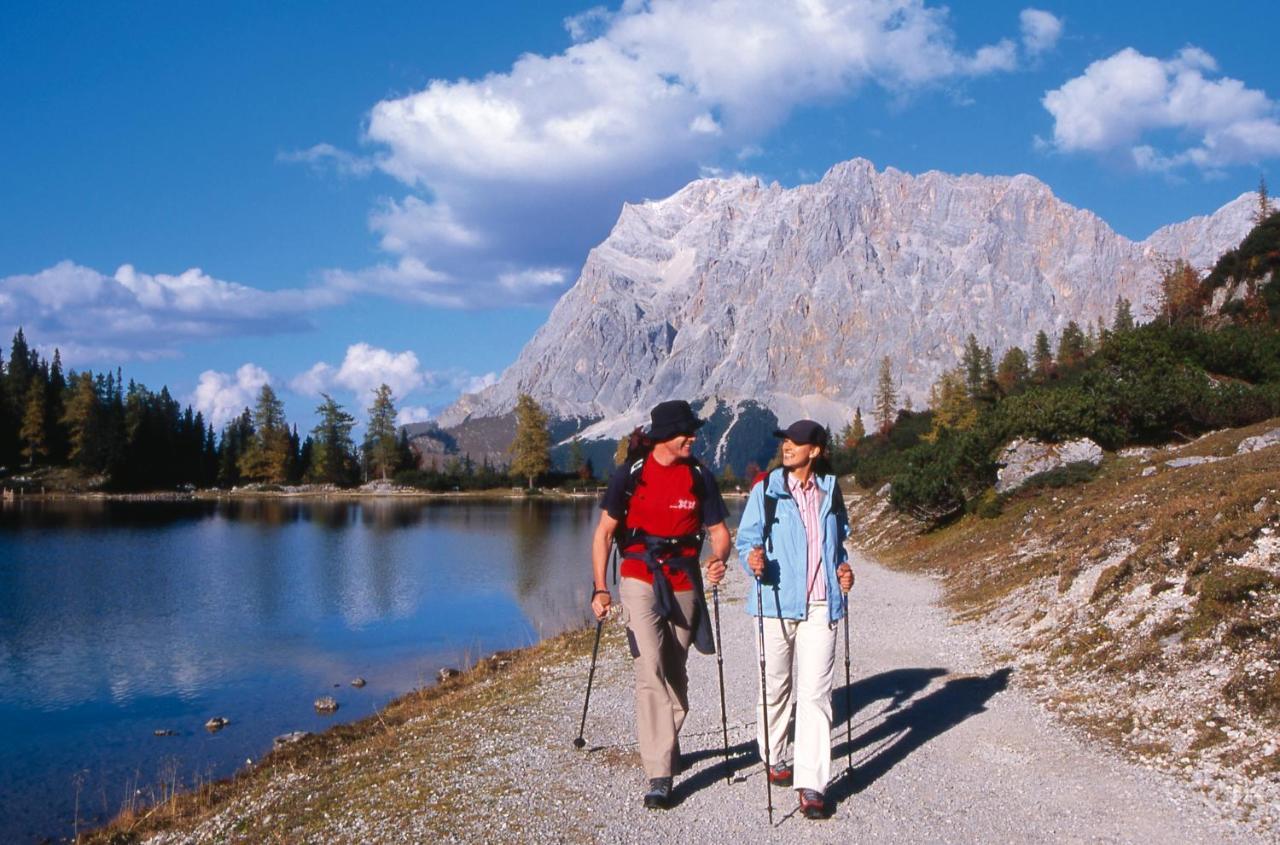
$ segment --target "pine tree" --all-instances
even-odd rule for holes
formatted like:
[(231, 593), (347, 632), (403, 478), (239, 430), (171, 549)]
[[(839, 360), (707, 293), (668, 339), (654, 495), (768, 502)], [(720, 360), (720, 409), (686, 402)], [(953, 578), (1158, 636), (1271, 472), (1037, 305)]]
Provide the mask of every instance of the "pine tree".
[(535, 400), (527, 394), (521, 393), (518, 398), (516, 408), (516, 434), (508, 450), (512, 457), (511, 473), (527, 478), (528, 488), (532, 489), (535, 478), (550, 469), (550, 437), (547, 427), (547, 416)]
[(105, 456), (100, 398), (94, 376), (87, 371), (78, 375), (73, 373), (70, 382), (70, 391), (62, 421), (68, 432), (69, 444), (68, 456), (73, 464), (88, 471), (98, 471), (103, 468)]
[(391, 388), (385, 383), (376, 388), (373, 404), (368, 408), (369, 420), (364, 445), (364, 453), (370, 469), (386, 481), (388, 474), (394, 472), (399, 462), (399, 453), (395, 421), (396, 413)]
[(567, 459), (566, 468), (569, 473), (574, 474), (579, 473), (583, 466), (585, 461), (585, 457), (582, 446), (582, 440), (575, 435), (571, 440)]
[(1130, 331), (1135, 327), (1135, 322), (1133, 317), (1131, 304), (1128, 299), (1118, 296), (1116, 301), (1112, 327), (1113, 332), (1121, 332)]
[(1085, 358), (1087, 344), (1085, 336), (1079, 325), (1073, 320), (1068, 323), (1059, 340), (1057, 359), (1058, 366), (1063, 369), (1073, 369), (1081, 365)]
[(977, 422), (977, 406), (969, 391), (969, 381), (967, 368), (963, 365), (955, 369), (945, 371), (933, 385), (930, 392), (930, 407), (933, 413), (933, 425), (928, 440), (935, 440), (941, 429), (966, 430), (972, 428)]
[(855, 410), (855, 414), (852, 421), (842, 430), (839, 440), (840, 445), (845, 449), (851, 449), (857, 446), (857, 445), (865, 435), (865, 427), (859, 406)]
[(884, 434), (890, 430), (894, 422), (897, 408), (897, 397), (890, 358), (886, 355), (881, 362), (875, 399), (875, 416), (879, 433)]
[(1033, 374), (1036, 381), (1041, 382), (1047, 381), (1053, 373), (1054, 365), (1049, 339), (1045, 331), (1041, 330), (1036, 335), (1033, 353)]
[(320, 483), (347, 483), (351, 479), (354, 446), (350, 435), (355, 422), (354, 417), (346, 412), (330, 395), (321, 393), (323, 402), (315, 409), (320, 421), (312, 431), (313, 441), (311, 467), (311, 478)]
[(1163, 269), (1158, 285), (1157, 299), (1160, 316), (1170, 325), (1186, 322), (1197, 322), (1201, 307), (1199, 275), (1188, 261), (1179, 259)]
[(27, 394), (23, 419), (20, 435), (23, 443), (22, 452), (29, 466), (34, 466), (48, 456), (48, 445), (46, 437), (46, 413), (45, 386), (39, 378), (32, 378)]
[(970, 400), (978, 401), (983, 396), (984, 390), (983, 365), (982, 350), (974, 334), (968, 334), (961, 364), (965, 380), (965, 384)]
[(239, 462), (240, 473), (247, 479), (275, 484), (285, 481), (289, 449), (289, 430), (285, 419), (283, 404), (269, 384), (264, 384), (261, 389), (253, 413), (254, 434)]
[(1257, 189), (1258, 204), (1253, 217), (1254, 226), (1259, 225), (1269, 218), (1274, 213), (1274, 209), (1271, 204), (1267, 186), (1264, 176), (1260, 176), (1258, 190)]
[(1030, 375), (1027, 355), (1020, 347), (1014, 346), (1007, 351), (1002, 357), (997, 369), (995, 379), (1000, 390), (1003, 394), (1008, 395), (1021, 389), (1027, 381)]

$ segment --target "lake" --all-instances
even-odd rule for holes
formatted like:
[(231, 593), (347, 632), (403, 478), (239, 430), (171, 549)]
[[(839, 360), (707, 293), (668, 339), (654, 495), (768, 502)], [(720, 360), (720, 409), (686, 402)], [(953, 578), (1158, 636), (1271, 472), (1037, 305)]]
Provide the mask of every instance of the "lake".
[[(0, 509), (0, 841), (18, 843), (71, 835), (76, 817), (82, 828), (115, 815), (129, 795), (173, 776), (185, 781), (223, 777), (269, 750), (273, 737), (295, 730), (318, 731), (338, 721), (358, 720), (407, 690), (432, 683), (439, 667), (467, 663), (500, 649), (523, 646), (588, 621), (590, 537), (599, 511), (596, 502), (385, 500), (338, 501), (266, 499), (180, 502), (28, 502)], [(312, 701), (327, 693), (340, 703), (336, 716), (318, 715)], [(216, 715), (231, 720), (221, 732), (209, 734), (202, 725)], [(369, 682), (360, 690), (348, 683), (358, 675)]]

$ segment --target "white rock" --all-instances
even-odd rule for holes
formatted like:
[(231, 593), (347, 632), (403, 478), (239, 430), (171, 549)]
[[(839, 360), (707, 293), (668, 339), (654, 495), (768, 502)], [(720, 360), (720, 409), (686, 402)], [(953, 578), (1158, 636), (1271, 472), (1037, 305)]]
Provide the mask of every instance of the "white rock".
[(1087, 437), (1058, 444), (1052, 444), (1034, 440), (1017, 439), (1008, 444), (1001, 452), (997, 459), (1000, 468), (997, 473), (996, 491), (1003, 494), (1017, 489), (1033, 476), (1073, 464), (1085, 463), (1097, 467), (1103, 460), (1102, 448)]
[(1237, 454), (1250, 453), (1257, 450), (1280, 444), (1280, 428), (1276, 428), (1259, 435), (1243, 439), (1237, 449)]

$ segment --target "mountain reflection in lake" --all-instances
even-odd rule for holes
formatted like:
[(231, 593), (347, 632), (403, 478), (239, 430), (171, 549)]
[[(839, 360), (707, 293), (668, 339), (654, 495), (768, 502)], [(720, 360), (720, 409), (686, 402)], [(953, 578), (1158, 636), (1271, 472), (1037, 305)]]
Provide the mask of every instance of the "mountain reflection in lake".
[[(260, 499), (213, 502), (27, 502), (0, 512), (0, 842), (70, 834), (78, 784), (81, 821), (98, 821), (119, 809), (127, 792), (174, 766), (186, 777), (223, 776), (268, 750), (272, 737), (293, 730), (321, 730), (334, 720), (314, 713), (311, 702), (320, 694), (333, 694), (341, 705), (337, 719), (361, 719), (396, 695), (431, 681), (438, 668), (531, 642), (586, 622), (590, 590), (589, 541), (598, 513), (595, 502), (450, 502), (394, 499), (346, 501)], [(201, 725), (215, 714), (232, 720), (222, 732), (208, 735)], [(369, 679), (364, 690), (348, 686), (356, 675)], [(173, 729), (177, 736), (157, 738), (157, 729)]]

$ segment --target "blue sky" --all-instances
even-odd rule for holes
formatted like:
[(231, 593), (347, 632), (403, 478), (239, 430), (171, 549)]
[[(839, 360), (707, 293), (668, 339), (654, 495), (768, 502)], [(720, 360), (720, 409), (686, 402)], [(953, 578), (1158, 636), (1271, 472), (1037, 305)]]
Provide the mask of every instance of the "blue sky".
[(5, 3), (0, 32), (0, 331), (6, 341), (19, 324), (47, 355), (57, 346), (72, 367), (116, 367), (157, 390), (161, 384), (221, 421), (269, 379), (284, 397), (291, 419), (309, 429), (319, 389), (362, 413), (370, 387), (386, 380), (410, 419), (424, 418), (511, 363), (627, 202), (665, 196), (697, 176), (744, 171), (789, 185), (815, 180), (834, 163), (858, 156), (911, 172), (1031, 173), (1069, 202), (1095, 211), (1121, 233), (1139, 239), (1161, 225), (1212, 211), (1255, 184), (1280, 158), (1280, 75), (1273, 46), (1280, 14), (1272, 3), (973, 3), (948, 7), (905, 0), (707, 0), (703, 2), (473, 3)]

